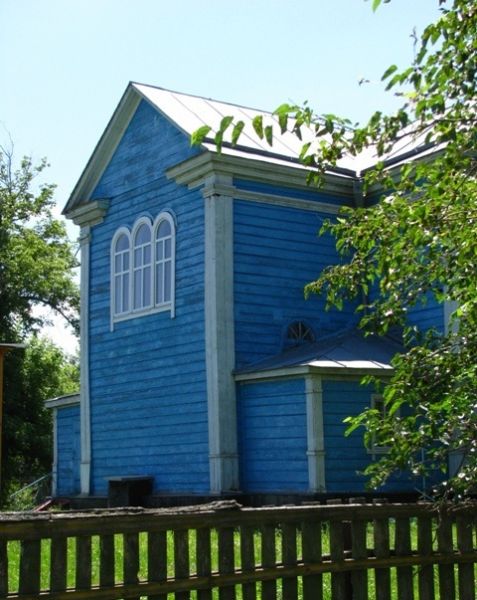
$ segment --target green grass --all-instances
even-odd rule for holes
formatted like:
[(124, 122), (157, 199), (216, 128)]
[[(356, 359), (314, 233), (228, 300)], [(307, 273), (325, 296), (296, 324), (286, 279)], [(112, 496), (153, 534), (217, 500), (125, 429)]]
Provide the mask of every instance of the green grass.
[[(20, 546), (19, 542), (8, 542), (9, 580), (9, 593), (14, 593), (18, 591), (18, 581)], [(43, 540), (41, 546), (41, 589), (49, 589), (50, 553), (50, 540)], [(74, 538), (68, 538), (67, 565), (67, 587), (75, 588), (75, 571), (76, 549)], [(119, 533), (115, 538), (115, 580), (118, 584), (123, 581), (123, 537)], [(142, 532), (139, 536), (139, 580), (147, 580), (147, 534)], [(99, 584), (99, 536), (92, 536), (92, 584)], [(167, 533), (168, 578), (174, 576), (173, 558), (174, 554), (174, 543), (172, 531)], [(195, 533), (190, 531), (189, 539), (190, 573), (196, 572), (196, 546)], [(212, 553), (211, 560), (212, 571), (218, 570), (217, 533), (213, 530), (211, 540)], [(256, 564), (260, 564), (261, 549), (261, 536), (257, 531), (254, 536), (255, 559)], [(373, 571), (368, 571), (368, 598), (375, 599), (375, 584)], [(236, 566), (240, 568), (240, 537), (237, 531), (234, 537), (234, 546)], [(324, 598), (331, 598), (331, 577), (328, 573), (323, 578)], [(326, 526), (322, 532), (322, 554), (329, 554), (329, 536)], [(411, 522), (411, 545), (413, 550), (417, 549), (417, 523)], [(391, 569), (392, 597), (397, 599), (397, 578), (396, 569)], [(276, 535), (276, 545), (277, 563), (282, 560), (281, 535), (279, 530)], [(370, 524), (367, 530), (367, 548), (373, 548), (373, 532)], [(298, 531), (297, 540), (297, 554), (299, 560), (302, 555), (301, 536)], [(416, 599), (418, 582), (417, 569), (413, 568), (414, 575), (413, 579)], [(277, 581), (277, 599), (281, 600), (282, 592), (281, 581)], [(438, 592), (438, 569), (434, 566), (434, 577), (436, 592)], [(394, 526), (391, 521), (390, 530), (391, 547), (394, 540)], [(302, 598), (302, 580), (298, 577), (298, 586), (299, 598)], [(237, 599), (241, 598), (241, 586), (237, 586)], [(437, 542), (434, 535), (433, 545), (436, 549)], [(196, 594), (192, 594), (190, 598), (195, 599)]]

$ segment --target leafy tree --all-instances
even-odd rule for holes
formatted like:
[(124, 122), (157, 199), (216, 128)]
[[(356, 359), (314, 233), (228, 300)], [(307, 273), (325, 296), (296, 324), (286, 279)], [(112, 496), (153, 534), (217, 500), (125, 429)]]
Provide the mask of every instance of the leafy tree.
[(76, 380), (75, 369), (61, 351), (48, 342), (42, 342), (31, 336), (40, 330), (47, 320), (46, 313), (39, 311), (37, 307), (47, 307), (64, 316), (73, 327), (77, 328), (78, 290), (74, 278), (74, 269), (77, 263), (63, 224), (52, 216), (54, 186), (37, 182), (37, 178), (47, 166), (45, 159), (35, 166), (30, 158), (26, 157), (15, 167), (11, 150), (0, 147), (0, 342), (30, 341), (27, 350), (10, 352), (5, 358), (4, 430), (2, 460), (2, 488), (8, 479), (24, 480), (48, 470), (51, 462), (50, 417), (43, 408), (43, 401), (47, 398), (69, 391)]
[(78, 291), (73, 276), (73, 270), (77, 265), (63, 223), (52, 216), (54, 186), (49, 184), (36, 184), (36, 178), (48, 166), (44, 159), (36, 167), (30, 157), (23, 157), (19, 168), (15, 168), (11, 151), (0, 146), (0, 339), (15, 331), (20, 337), (41, 326), (46, 320), (32, 309), (41, 305), (51, 308), (64, 316), (73, 326), (77, 328)]
[[(253, 122), (256, 134), (272, 143), (273, 127), (293, 131), (300, 137), (305, 128), (313, 130), (314, 138), (303, 146), (301, 160), (311, 168), (310, 181), (320, 184), (327, 170), (336, 165), (343, 156), (371, 152), (378, 164), (362, 173), (364, 208), (344, 209), (337, 221), (325, 223), (322, 232), (330, 232), (336, 239), (337, 250), (348, 260), (325, 271), (305, 288), (307, 294), (324, 294), (330, 307), (341, 307), (348, 299), (364, 298), (358, 309), (361, 327), (367, 332), (385, 334), (400, 327), (406, 349), (393, 360), (394, 376), (384, 392), (387, 417), (371, 409), (349, 420), (351, 430), (364, 425), (366, 442), (390, 447), (390, 451), (366, 469), (372, 486), (379, 486), (397, 469), (410, 469), (419, 476), (441, 468), (444, 480), (441, 491), (459, 496), (475, 491), (477, 479), (477, 183), (476, 141), (477, 23), (477, 0), (439, 0), (440, 18), (426, 27), (421, 37), (415, 41), (415, 59), (405, 71), (392, 64), (382, 76), (386, 89), (402, 98), (401, 108), (389, 116), (376, 111), (363, 126), (332, 115), (318, 115), (308, 106), (281, 105), (275, 112), (278, 124), (265, 126), (260, 115)], [(457, 306), (448, 331), (419, 331), (410, 324), (409, 313), (415, 307), (428, 302), (450, 302)], [(232, 141), (237, 141), (244, 123), (224, 120), (215, 135), (219, 149), (226, 130), (232, 126)], [(418, 148), (422, 151), (404, 163), (394, 165), (391, 156)], [(457, 471), (448, 474), (446, 469), (449, 452), (457, 458)], [(211, 131), (202, 127), (193, 138), (198, 141)], [(381, 202), (374, 202), (377, 190), (381, 190)], [(374, 10), (382, 1), (373, 0)]]
[(6, 456), (2, 473), (5, 494), (11, 487), (28, 482), (49, 472), (51, 468), (52, 456), (52, 434), (51, 411), (44, 407), (45, 400), (65, 394), (77, 391), (79, 382), (79, 365), (75, 358), (68, 357), (48, 339), (32, 335), (24, 353), (16, 352), (9, 355), (5, 370), (5, 401), (3, 440)]

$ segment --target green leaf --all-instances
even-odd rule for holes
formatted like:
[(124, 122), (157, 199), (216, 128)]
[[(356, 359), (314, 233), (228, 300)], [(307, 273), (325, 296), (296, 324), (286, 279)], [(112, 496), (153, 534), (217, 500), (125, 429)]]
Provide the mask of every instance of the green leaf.
[(270, 125), (269, 125), (264, 128), (264, 132), (265, 138), (268, 144), (271, 146), (273, 145), (273, 127)]
[(385, 71), (381, 78), (381, 82), (382, 81), (386, 79), (398, 69), (397, 65), (393, 64)]
[(279, 114), (278, 118), (281, 134), (285, 133), (287, 131), (288, 121), (288, 115), (286, 114)]
[(282, 103), (278, 108), (274, 110), (273, 114), (279, 116), (287, 116), (290, 112), (295, 112), (297, 107), (295, 106), (290, 105), (287, 103)]
[(372, 10), (375, 12), (380, 5), (382, 0), (373, 0), (372, 5)]
[(191, 134), (191, 146), (193, 146), (200, 145), (204, 140), (208, 134), (211, 130), (210, 126), (206, 125), (202, 126)]
[(256, 133), (260, 139), (263, 139), (264, 135), (263, 123), (263, 119), (262, 115), (258, 115), (256, 116), (255, 116), (252, 122), (253, 127)]
[(219, 128), (220, 133), (224, 133), (228, 128), (233, 121), (233, 117), (231, 116), (226, 116), (222, 118)]
[(236, 145), (245, 125), (243, 121), (238, 121), (234, 126), (233, 130), (232, 131), (231, 142), (234, 147)]

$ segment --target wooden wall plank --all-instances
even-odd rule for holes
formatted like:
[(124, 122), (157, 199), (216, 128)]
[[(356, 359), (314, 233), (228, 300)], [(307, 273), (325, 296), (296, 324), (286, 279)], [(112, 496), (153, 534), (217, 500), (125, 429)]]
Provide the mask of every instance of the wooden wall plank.
[[(322, 560), (322, 525), (320, 521), (312, 520), (302, 522), (302, 551), (304, 564), (319, 564)], [(303, 578), (303, 600), (323, 600), (323, 578), (322, 574), (316, 574), (314, 575), (305, 575)]]
[[(389, 524), (388, 519), (381, 518), (373, 520), (375, 554), (376, 558), (388, 558), (390, 555), (390, 545)], [(390, 568), (377, 568), (375, 571), (375, 586), (376, 590), (379, 590), (379, 600), (391, 600), (391, 589)]]
[[(437, 526), (437, 531), (438, 551), (443, 554), (451, 555), (454, 553), (453, 544), (453, 538), (452, 531), (453, 525), (452, 520), (447, 513), (443, 512), (439, 514)], [(455, 592), (455, 573), (454, 564), (441, 564), (438, 566), (439, 576), (439, 592), (440, 598), (444, 598), (447, 600), (455, 600), (456, 595)]]
[[(174, 531), (174, 553), (175, 577), (178, 579), (188, 579), (190, 571), (189, 546), (189, 539), (188, 530), (181, 529)], [(178, 592), (174, 595), (176, 600), (189, 600), (190, 596), (189, 592)]]
[(86, 590), (91, 588), (92, 578), (92, 559), (91, 536), (85, 535), (76, 537), (76, 564), (75, 573), (76, 589), (81, 590)]
[(32, 540), (30, 541), (22, 541), (20, 551), (20, 563), (19, 572), (20, 576), (19, 585), (19, 594), (32, 594), (39, 593), (40, 589), (41, 550), (41, 540)]
[(7, 540), (0, 540), (0, 596), (6, 596), (8, 592), (8, 571), (9, 573), (8, 564)]
[[(291, 567), (296, 566), (297, 562), (297, 529), (295, 523), (286, 523), (282, 525), (282, 559), (283, 565)], [(298, 596), (297, 577), (291, 577), (289, 578), (283, 578), (283, 597), (289, 600), (297, 600)]]
[[(274, 567), (276, 564), (276, 529), (274, 525), (270, 524), (266, 524), (261, 527), (261, 562), (263, 568)], [(271, 580), (262, 582), (262, 589), (261, 600), (276, 600), (276, 580)]]
[[(167, 531), (160, 531), (156, 532), (148, 532), (148, 555), (147, 559), (148, 577), (148, 582), (164, 582), (167, 578), (167, 568), (168, 564), (167, 559)], [(150, 595), (148, 600), (167, 600), (167, 594), (160, 594), (158, 595)]]
[[(367, 522), (362, 520), (356, 520), (351, 523), (352, 543), (352, 555), (353, 559), (366, 559), (367, 557), (366, 534)], [(368, 578), (366, 569), (360, 571), (353, 571), (351, 575), (352, 591), (353, 600), (368, 600)]]
[[(430, 556), (432, 553), (432, 521), (430, 517), (424, 517), (418, 517), (418, 554), (422, 556)], [(419, 600), (434, 600), (434, 569), (433, 565), (419, 567), (418, 574)]]
[[(124, 579), (125, 584), (136, 584), (139, 580), (138, 576), (139, 568), (139, 533), (128, 533), (123, 535), (124, 539), (123, 545), (124, 553), (123, 555)], [(132, 599), (135, 600), (140, 600), (139, 597)]]
[[(209, 576), (211, 572), (211, 532), (209, 528), (199, 528), (196, 532), (196, 546), (197, 568), (197, 576)], [(212, 589), (202, 589), (198, 591), (198, 600), (212, 600)]]
[(115, 582), (115, 551), (114, 534), (106, 534), (100, 536), (99, 545), (100, 543), (100, 586), (112, 586)]
[[(234, 545), (234, 529), (230, 527), (231, 528), (222, 528), (218, 530), (218, 559), (219, 573), (222, 575), (232, 574), (235, 570)], [(235, 600), (235, 586), (227, 586), (219, 589), (219, 600)]]
[[(475, 600), (474, 563), (469, 563), (465, 564), (461, 563), (458, 568), (459, 594), (459, 600)], [(457, 530), (457, 542), (458, 550), (463, 553), (472, 551), (473, 547), (473, 520), (471, 516), (465, 515), (458, 515), (456, 520)]]
[(50, 590), (54, 592), (61, 592), (66, 590), (67, 582), (67, 538), (63, 536), (54, 535), (51, 540), (50, 553)]
[[(395, 550), (397, 556), (408, 556), (411, 552), (411, 544), (410, 521), (408, 518), (397, 518), (395, 526)], [(397, 574), (398, 594), (400, 600), (413, 600), (414, 596), (413, 591), (413, 578), (412, 567), (397, 567)]]

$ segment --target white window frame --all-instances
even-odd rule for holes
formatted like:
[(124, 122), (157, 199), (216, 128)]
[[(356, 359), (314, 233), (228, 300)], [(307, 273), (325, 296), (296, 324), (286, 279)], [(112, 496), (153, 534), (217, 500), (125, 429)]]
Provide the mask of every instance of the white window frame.
[[(144, 272), (148, 265), (150, 270), (149, 281), (150, 286), (153, 284), (154, 278), (152, 271), (154, 263), (153, 246), (153, 232), (151, 222), (149, 218), (141, 217), (134, 225), (131, 237), (130, 246), (130, 264), (132, 281), (130, 278), (131, 298), (131, 311), (135, 314), (140, 314), (149, 312), (153, 305), (153, 296), (154, 290), (150, 288), (150, 298), (148, 304), (143, 304), (144, 288)], [(136, 240), (139, 230), (144, 226), (148, 228), (150, 239), (149, 244), (136, 245)], [(150, 249), (150, 260), (148, 264), (143, 263), (137, 267), (135, 260), (137, 248), (141, 251), (142, 262), (144, 259), (144, 249), (149, 245)], [(140, 276), (141, 298), (141, 305), (135, 308), (135, 282), (137, 272)]]
[[(144, 216), (139, 218), (134, 224), (131, 231), (126, 226), (121, 226), (115, 233), (111, 242), (110, 255), (110, 328), (113, 332), (115, 323), (155, 313), (170, 311), (171, 318), (175, 318), (175, 287), (176, 223), (173, 214), (167, 211), (160, 213), (153, 222), (149, 217)], [(151, 234), (151, 247), (150, 278), (151, 300), (149, 306), (134, 308), (134, 275), (135, 271), (134, 256), (136, 234), (140, 227), (145, 224), (149, 227)], [(159, 225), (166, 220), (171, 226), (171, 254), (170, 261), (171, 265), (170, 300), (166, 302), (157, 302), (156, 296), (156, 236)], [(116, 274), (115, 267), (116, 245), (119, 238), (123, 234), (127, 236), (129, 243), (129, 285), (128, 296), (129, 310), (122, 313), (116, 314), (115, 295), (115, 280)]]
[[(125, 227), (121, 227), (116, 231), (111, 243), (111, 315), (112, 319), (117, 320), (123, 318), (130, 313), (131, 309), (131, 280), (130, 282), (131, 274), (131, 236), (129, 230)], [(127, 237), (129, 250), (129, 261), (128, 272), (129, 276), (128, 287), (128, 311), (116, 312), (116, 298), (115, 294), (116, 284), (116, 278), (118, 274), (116, 270), (116, 254), (117, 256), (116, 247), (118, 241), (123, 235)], [(119, 275), (123, 276), (127, 272), (122, 270)]]
[[(154, 273), (153, 278), (154, 288), (153, 290), (154, 302), (156, 309), (163, 310), (171, 309), (171, 318), (175, 317), (175, 241), (175, 222), (170, 213), (165, 212), (160, 214), (159, 214), (154, 223), (153, 232), (153, 242), (154, 246), (153, 261), (153, 267)], [(171, 244), (171, 254), (170, 261), (171, 267), (170, 296), (170, 300), (166, 302), (158, 302), (156, 295), (156, 269), (158, 261), (156, 255), (156, 238), (158, 230), (162, 222), (166, 221), (169, 223), (171, 230), (170, 238)]]

